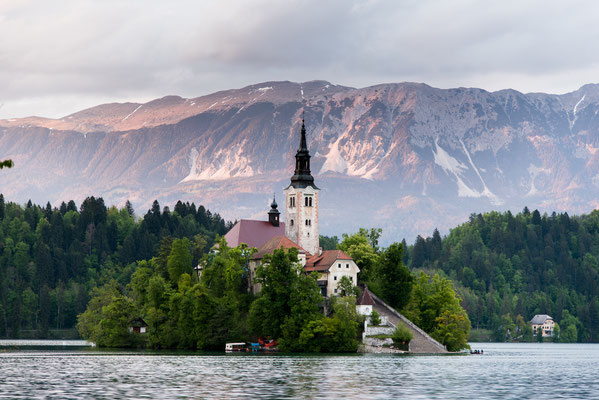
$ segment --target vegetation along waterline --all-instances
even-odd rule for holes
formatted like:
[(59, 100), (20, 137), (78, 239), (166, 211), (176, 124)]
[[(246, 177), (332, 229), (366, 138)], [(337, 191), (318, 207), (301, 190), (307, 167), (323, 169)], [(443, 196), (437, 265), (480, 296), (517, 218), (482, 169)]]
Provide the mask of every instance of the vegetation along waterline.
[[(209, 252), (218, 236), (224, 234), (231, 225), (202, 207), (178, 202), (172, 213), (167, 206), (162, 211), (157, 201), (142, 218), (135, 219), (130, 207), (108, 209), (101, 198), (89, 197), (78, 209), (73, 201), (53, 209), (49, 203), (44, 207), (29, 203), (23, 207), (0, 198), (0, 236), (2, 244), (2, 282), (0, 333), (6, 337), (19, 337), (23, 331), (37, 331), (37, 337), (48, 337), (49, 329), (74, 327), (80, 314), (78, 327), (83, 337), (107, 346), (142, 346), (170, 348), (221, 349), (226, 341), (255, 339), (258, 334), (280, 338), (281, 349), (304, 351), (355, 351), (359, 343), (359, 334), (362, 320), (355, 314), (356, 287), (350, 284), (327, 305), (327, 315), (323, 314), (323, 300), (313, 275), (298, 273), (293, 250), (275, 252), (259, 272), (264, 288), (257, 296), (247, 292), (246, 260), (253, 250), (246, 247), (228, 248), (222, 240), (218, 252)], [(413, 319), (425, 311), (434, 320), (447, 310), (438, 307), (434, 312), (421, 303), (425, 278), (415, 279), (402, 264), (402, 244), (396, 244), (381, 250), (377, 243), (379, 230), (361, 231), (347, 236), (338, 246), (354, 256), (368, 279), (362, 280), (395, 307), (411, 309)], [(148, 325), (147, 336), (130, 333), (130, 322), (141, 317)], [(206, 266), (200, 280), (191, 267), (202, 263)], [(402, 287), (402, 297), (387, 296), (397, 287)], [(441, 328), (428, 318), (430, 333)], [(455, 296), (446, 308), (451, 309), (460, 303)], [(449, 282), (436, 276), (429, 281), (431, 285), (437, 280)]]
[[(57, 207), (7, 203), (0, 197), (0, 221), (1, 255), (0, 334), (4, 337), (57, 337), (62, 334), (71, 337), (78, 315), (98, 304), (106, 306), (119, 301), (149, 325), (147, 337), (127, 344), (158, 347), (219, 348), (228, 340), (254, 340), (258, 334), (283, 334), (257, 327), (252, 316), (252, 305), (263, 296), (249, 294), (245, 288), (243, 265), (251, 249), (233, 248), (216, 255), (208, 253), (218, 235), (222, 235), (232, 226), (202, 207), (178, 202), (172, 212), (156, 203), (143, 217), (135, 219), (130, 208), (107, 208), (101, 198), (87, 198), (78, 209), (73, 201)], [(597, 212), (571, 217), (566, 214), (543, 215), (525, 209), (521, 214), (491, 213), (476, 215), (443, 238), (436, 231), (431, 238), (420, 238), (402, 254), (401, 259), (411, 270), (407, 279), (400, 278), (406, 269), (387, 269), (401, 247), (399, 243), (380, 250), (377, 230), (363, 230), (340, 239), (323, 237), (321, 242), (324, 248), (337, 247), (351, 255), (361, 269), (359, 280), (416, 323), (436, 338), (442, 338), (442, 327), (466, 325), (458, 306), (462, 305), (477, 332), (486, 333), (486, 339), (528, 341), (539, 340), (532, 334), (528, 320), (536, 313), (550, 313), (557, 323), (557, 332), (550, 340), (568, 342), (597, 341), (596, 264), (599, 220)], [(289, 336), (294, 322), (297, 344), (305, 326), (304, 341), (316, 330), (341, 335), (349, 330), (351, 316), (341, 315), (331, 303), (325, 320), (320, 298), (316, 308), (308, 297), (300, 306), (288, 298), (281, 307), (299, 312), (285, 326)], [(186, 314), (185, 292), (205, 300), (213, 314), (196, 316), (209, 322), (186, 332), (198, 330), (196, 343), (178, 341), (174, 326), (179, 324), (172, 313)], [(382, 282), (410, 288), (410, 298), (395, 298), (388, 293), (407, 293), (404, 289), (392, 290)], [(198, 280), (192, 268), (204, 259), (207, 266), (204, 276)], [(135, 292), (135, 281), (148, 278), (146, 292)], [(345, 303), (356, 297), (351, 286), (340, 297)], [(310, 292), (308, 276), (300, 282), (289, 282)], [(445, 322), (434, 322), (445, 313)], [(269, 301), (266, 294), (257, 304)], [(105, 328), (116, 327), (105, 321)], [(360, 318), (353, 320), (360, 327)]]

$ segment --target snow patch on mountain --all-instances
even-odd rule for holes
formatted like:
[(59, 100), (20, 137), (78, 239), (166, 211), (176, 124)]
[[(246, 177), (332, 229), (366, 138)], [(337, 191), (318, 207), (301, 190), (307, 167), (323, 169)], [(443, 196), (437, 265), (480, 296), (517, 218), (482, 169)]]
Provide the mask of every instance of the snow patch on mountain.
[(195, 147), (191, 149), (189, 158), (190, 172), (180, 183), (185, 182), (199, 180), (223, 180), (236, 177), (250, 177), (254, 175), (254, 171), (250, 164), (249, 159), (242, 155), (243, 151), (243, 145), (235, 149), (228, 148), (219, 150), (211, 157), (211, 161), (209, 165), (202, 167), (199, 153)]
[(434, 162), (438, 165), (449, 175), (449, 171), (456, 177), (464, 171), (469, 168), (451, 156), (445, 150), (438, 145), (438, 139), (434, 141), (436, 151), (432, 150), (434, 157)]
[(343, 136), (340, 136), (335, 142), (330, 144), (329, 151), (326, 156), (326, 160), (321, 168), (319, 174), (322, 174), (328, 171), (340, 173), (345, 174), (348, 168), (347, 162), (341, 154), (339, 147), (339, 143)]
[(122, 119), (122, 121), (125, 121), (126, 120), (141, 108), (144, 105), (139, 105), (138, 107)]
[(550, 174), (551, 171), (548, 169), (540, 167), (538, 167), (532, 164), (531, 163), (527, 170), (530, 176), (530, 189), (526, 196), (532, 196), (541, 192), (537, 189), (535, 185), (535, 178), (541, 174)]
[(578, 107), (584, 100), (586, 96), (586, 95), (587, 94), (583, 95), (581, 99), (575, 104), (573, 111), (574, 116), (576, 116)]

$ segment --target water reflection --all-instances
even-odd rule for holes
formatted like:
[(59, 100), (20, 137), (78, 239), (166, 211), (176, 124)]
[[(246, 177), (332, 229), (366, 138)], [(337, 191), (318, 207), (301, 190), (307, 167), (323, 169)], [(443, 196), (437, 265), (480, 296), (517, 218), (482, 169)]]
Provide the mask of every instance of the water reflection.
[[(509, 344), (486, 344), (473, 346), (486, 350), (483, 356), (458, 356), (338, 355), (331, 356), (266, 354), (228, 355), (213, 353), (120, 351), (108, 351), (76, 345), (65, 349), (26, 350), (22, 343), (7, 344), (0, 341), (0, 398), (90, 398), (103, 399), (126, 398), (274, 398), (338, 399), (437, 398), (467, 399), (476, 398), (586, 398), (599, 396), (599, 385), (594, 376), (599, 367), (599, 345)], [(532, 388), (544, 388), (548, 390), (539, 391)]]

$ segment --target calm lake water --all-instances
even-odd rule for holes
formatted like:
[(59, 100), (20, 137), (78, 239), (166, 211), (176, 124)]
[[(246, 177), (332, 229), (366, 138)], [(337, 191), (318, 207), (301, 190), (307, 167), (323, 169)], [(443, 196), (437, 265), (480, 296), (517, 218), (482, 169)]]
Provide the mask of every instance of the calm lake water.
[(472, 348), (483, 349), (485, 355), (415, 356), (391, 355), (322, 355), (239, 354), (106, 351), (88, 347), (81, 341), (30, 342), (24, 341), (0, 341), (0, 397), (15, 399), (45, 398), (58, 399), (66, 398), (121, 399), (229, 398), (370, 399), (409, 398), (436, 399), (482, 399), (599, 398), (599, 344), (472, 344)]

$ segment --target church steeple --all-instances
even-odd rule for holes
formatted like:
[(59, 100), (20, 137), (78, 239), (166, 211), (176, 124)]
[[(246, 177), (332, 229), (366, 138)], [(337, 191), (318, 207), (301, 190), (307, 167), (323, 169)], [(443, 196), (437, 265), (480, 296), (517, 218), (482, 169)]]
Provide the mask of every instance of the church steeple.
[(304, 119), (302, 119), (300, 145), (295, 157), (296, 159), (296, 164), (294, 174), (291, 178), (291, 186), (295, 188), (304, 188), (311, 186), (318, 189), (314, 184), (314, 180), (310, 170), (310, 155), (307, 147), (306, 132)]
[(319, 239), (319, 193), (320, 189), (314, 184), (314, 180), (310, 170), (310, 155), (307, 146), (305, 122), (302, 117), (300, 144), (295, 157), (296, 163), (294, 174), (291, 178), (291, 184), (285, 189), (286, 201), (286, 212), (285, 235), (293, 241), (298, 244), (309, 253), (314, 255), (320, 254)]
[(268, 213), (269, 221), (273, 226), (278, 227), (279, 225), (279, 221), (280, 213), (278, 210), (278, 206), (276, 202), (274, 194), (273, 195), (273, 200), (271, 204), (271, 208), (269, 212)]

